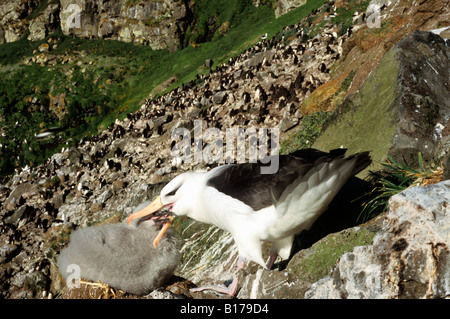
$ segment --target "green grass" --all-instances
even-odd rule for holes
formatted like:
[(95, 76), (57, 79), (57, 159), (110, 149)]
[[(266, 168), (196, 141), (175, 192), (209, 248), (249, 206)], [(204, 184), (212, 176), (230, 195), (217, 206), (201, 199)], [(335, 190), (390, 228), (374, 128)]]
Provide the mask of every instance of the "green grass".
[[(314, 38), (317, 34), (321, 32), (326, 23), (330, 23), (336, 26), (340, 26), (339, 32), (339, 36), (340, 36), (346, 33), (349, 27), (351, 27), (353, 23), (353, 15), (356, 11), (360, 13), (366, 11), (369, 4), (370, 4), (370, 0), (357, 0), (353, 1), (348, 1), (344, 7), (341, 7), (336, 10), (336, 16), (335, 16), (328, 20), (323, 20), (313, 25), (313, 17), (308, 18), (308, 24), (310, 25), (305, 28), (304, 40), (310, 38)], [(322, 12), (326, 12), (328, 9), (328, 12), (333, 13), (329, 4), (327, 4), (322, 7)]]
[(299, 127), (289, 135), (281, 141), (280, 150), (280, 154), (288, 154), (300, 149), (313, 147), (312, 146), (317, 137), (322, 133), (326, 126), (326, 124), (332, 117), (334, 113), (332, 112), (315, 112), (310, 115), (303, 118)]
[(28, 32), (19, 40), (14, 42), (6, 43), (0, 45), (0, 64), (4, 66), (5, 65), (10, 65), (15, 64), (22, 60), (25, 56), (32, 56), (34, 50), (37, 50), (38, 46), (44, 42), (44, 40), (40, 41), (36, 41), (32, 42), (27, 40)]
[(350, 5), (336, 10), (337, 15), (332, 19), (334, 24), (341, 26), (340, 35), (342, 35), (346, 32), (348, 28), (352, 26), (353, 22), (353, 14), (356, 12), (366, 12), (367, 8), (370, 4), (370, 0), (359, 0), (349, 4)]
[[(11, 172), (15, 167), (34, 166), (42, 162), (62, 147), (73, 145), (77, 139), (86, 134), (94, 133), (103, 116), (116, 107), (109, 88), (100, 89), (94, 82), (97, 78), (94, 72), (83, 72), (80, 67), (74, 66), (71, 75), (66, 75), (63, 70), (33, 64), (20, 67), (15, 72), (3, 73), (0, 79), (0, 124), (2, 132), (0, 139), (2, 157), (0, 161), (0, 166), (3, 175)], [(65, 131), (56, 136), (43, 140), (35, 140), (34, 135), (45, 128), (50, 128), (57, 126), (64, 127)], [(64, 113), (58, 113), (50, 109), (53, 97), (63, 94), (66, 105)]]
[(438, 182), (442, 180), (443, 172), (443, 168), (435, 165), (426, 169), (420, 151), (418, 154), (418, 163), (419, 165), (416, 169), (404, 161), (397, 161), (388, 154), (388, 160), (382, 164), (382, 170), (373, 172), (370, 172), (370, 178), (375, 186), (371, 193), (366, 195), (367, 199), (363, 205), (363, 208), (357, 220), (365, 222), (386, 211), (388, 204), (388, 200), (394, 195), (412, 186), (426, 185)]

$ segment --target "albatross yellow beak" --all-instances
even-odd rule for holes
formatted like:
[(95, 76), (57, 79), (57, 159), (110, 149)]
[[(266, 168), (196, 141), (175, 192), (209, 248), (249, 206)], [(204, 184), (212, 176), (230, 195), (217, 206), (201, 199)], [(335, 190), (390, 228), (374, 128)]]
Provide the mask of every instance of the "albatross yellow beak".
[[(143, 209), (137, 212), (130, 215), (127, 219), (127, 224), (129, 225), (133, 219), (145, 217), (146, 216), (154, 213), (158, 211), (164, 207), (164, 205), (162, 204), (160, 196), (157, 196), (157, 197), (150, 205)], [(170, 221), (165, 223), (164, 224), (160, 232), (153, 242), (154, 247), (156, 247), (164, 234), (172, 223), (172, 222), (174, 218), (170, 216), (169, 217)]]
[(163, 208), (163, 204), (162, 204), (160, 196), (157, 196), (153, 202), (150, 205), (143, 209), (137, 212), (130, 215), (127, 219), (127, 224), (129, 225), (133, 219), (140, 218), (156, 212)]

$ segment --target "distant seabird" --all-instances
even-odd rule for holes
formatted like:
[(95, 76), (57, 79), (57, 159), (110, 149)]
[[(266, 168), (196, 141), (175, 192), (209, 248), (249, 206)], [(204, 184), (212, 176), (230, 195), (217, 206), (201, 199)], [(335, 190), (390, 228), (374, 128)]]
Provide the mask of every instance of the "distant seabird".
[(171, 233), (163, 238), (157, 248), (150, 244), (160, 231), (152, 220), (132, 222), (131, 228), (124, 223), (103, 225), (78, 229), (71, 234), (70, 242), (68, 246), (62, 250), (58, 258), (58, 268), (65, 279), (75, 275), (74, 269), (78, 268), (80, 277), (95, 282), (100, 281), (113, 287), (138, 295), (146, 294), (159, 287), (163, 286), (171, 277), (180, 259), (180, 241)]
[[(313, 149), (303, 149), (289, 155), (279, 155), (279, 170), (273, 174), (261, 174), (261, 163), (251, 163), (224, 165), (215, 168), (208, 172), (187, 172), (176, 177), (163, 188), (160, 194), (148, 207), (129, 216), (128, 223), (137, 218), (141, 218), (165, 208), (177, 216), (187, 216), (204, 223), (213, 224), (231, 233), (239, 251), (238, 270), (242, 269), (247, 261), (253, 261), (270, 270), (278, 255), (283, 259), (289, 258), (295, 235), (310, 228), (314, 222), (326, 209), (337, 193), (350, 177), (365, 169), (372, 162), (368, 152), (345, 156), (346, 149), (335, 149), (328, 153)], [(220, 292), (234, 295), (237, 290), (237, 276), (228, 288), (201, 287), (195, 290), (213, 289)], [(272, 248), (267, 265), (263, 260), (261, 242), (265, 240), (271, 242)], [(153, 242), (156, 246), (162, 234)], [(164, 229), (171, 224), (167, 222)]]
[(55, 135), (56, 134), (64, 130), (64, 128), (57, 127), (53, 127), (42, 131), (38, 134), (35, 135), (35, 138), (38, 139), (43, 139), (49, 136)]

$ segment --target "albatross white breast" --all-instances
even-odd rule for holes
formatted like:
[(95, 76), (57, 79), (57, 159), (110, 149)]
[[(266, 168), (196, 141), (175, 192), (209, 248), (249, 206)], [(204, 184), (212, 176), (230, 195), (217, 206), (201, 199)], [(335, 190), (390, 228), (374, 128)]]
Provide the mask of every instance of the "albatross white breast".
[[(136, 218), (140, 218), (166, 207), (176, 216), (188, 216), (201, 222), (213, 224), (231, 233), (239, 252), (238, 269), (243, 269), (245, 260), (250, 260), (270, 269), (278, 255), (284, 260), (289, 257), (295, 235), (303, 230), (309, 229), (317, 218), (325, 211), (332, 200), (349, 178), (366, 168), (371, 162), (369, 151), (345, 156), (346, 149), (336, 149), (328, 153), (313, 149), (303, 149), (289, 155), (279, 155), (279, 170), (273, 174), (261, 174), (261, 163), (250, 163), (225, 165), (215, 168), (208, 172), (187, 172), (176, 177), (163, 188), (160, 195), (146, 208), (129, 216), (128, 222)], [(268, 264), (263, 261), (261, 243), (262, 239), (273, 243)], [(234, 294), (237, 287), (237, 278), (228, 288), (219, 289), (219, 291)], [(156, 246), (163, 233), (153, 242)], [(169, 223), (162, 229), (167, 229)]]

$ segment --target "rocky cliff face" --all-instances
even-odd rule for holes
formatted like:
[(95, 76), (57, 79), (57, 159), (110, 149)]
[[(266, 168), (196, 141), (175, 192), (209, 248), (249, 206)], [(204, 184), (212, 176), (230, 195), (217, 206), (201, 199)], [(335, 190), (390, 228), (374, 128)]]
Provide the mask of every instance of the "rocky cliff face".
[[(17, 41), (28, 32), (28, 39), (32, 41), (41, 40), (60, 27), (65, 35), (70, 34), (85, 38), (111, 39), (139, 44), (148, 45), (154, 50), (163, 49), (176, 50), (182, 46), (185, 33), (192, 21), (191, 6), (186, 1), (164, 0), (148, 0), (134, 1), (116, 0), (110, 1), (88, 0), (65, 0), (57, 1), (29, 0), (23, 1), (19, 0), (9, 1), (0, 1), (0, 43)], [(284, 0), (274, 3), (276, 17), (280, 16), (297, 7), (305, 4), (306, 0), (288, 1)], [(258, 0), (253, 4), (258, 5)]]
[(0, 43), (17, 41), (29, 30), (28, 39), (33, 41), (41, 40), (54, 31), (59, 25), (65, 35), (72, 34), (80, 37), (89, 38), (111, 39), (148, 45), (154, 49), (175, 49), (180, 48), (183, 34), (187, 27), (187, 9), (182, 1), (124, 1), (118, 0), (105, 2), (96, 0), (82, 1), (63, 0), (59, 1), (36, 1), (4, 1), (0, 3)]
[(277, 18), (285, 14), (291, 10), (303, 5), (306, 3), (306, 0), (277, 0), (276, 3), (275, 15)]
[[(428, 32), (413, 32), (407, 28), (421, 28), (413, 15), (397, 22), (397, 15), (386, 17), (386, 29), (369, 30), (362, 14), (355, 15), (353, 26), (345, 32), (325, 18), (331, 13), (324, 9), (319, 15), (314, 15), (283, 31), (288, 37), (261, 41), (207, 76), (142, 105), (141, 109), (97, 135), (53, 156), (42, 166), (17, 172), (8, 183), (0, 186), (0, 284), (2, 297), (15, 298), (68, 297), (89, 297), (89, 289), (68, 293), (55, 265), (55, 258), (68, 241), (72, 229), (96, 224), (120, 222), (142, 202), (154, 197), (168, 180), (181, 172), (193, 169), (208, 169), (215, 164), (195, 164), (171, 161), (172, 128), (183, 127), (192, 131), (196, 120), (202, 120), (203, 128), (253, 127), (280, 128), (284, 140), (294, 145), (290, 133), (301, 129), (304, 116), (318, 110), (326, 111), (337, 106), (340, 114), (317, 141), (315, 146), (326, 149), (343, 145), (355, 151), (373, 148), (375, 159), (380, 161), (392, 150), (404, 150), (394, 137), (401, 133), (414, 143), (408, 145), (408, 154), (423, 152), (431, 157), (441, 158), (448, 154), (448, 78), (449, 47), (445, 40)], [(355, 189), (361, 189), (364, 182), (358, 181), (348, 191), (352, 196), (332, 205), (329, 215), (336, 219), (323, 221), (308, 233), (297, 238), (295, 254), (287, 264), (280, 264), (278, 269), (269, 272), (252, 264), (239, 274), (241, 286), (238, 298), (368, 297), (445, 297), (449, 295), (448, 276), (448, 210), (448, 182), (412, 189), (393, 199), (386, 214), (366, 224), (355, 226), (355, 218), (349, 212)], [(185, 243), (181, 251), (183, 258), (176, 272), (178, 285), (152, 294), (147, 297), (216, 297), (205, 293), (192, 296), (183, 288), (232, 278), (237, 252), (230, 235), (214, 227), (180, 218), (173, 226)], [(433, 12), (426, 2), (415, 6), (406, 0), (387, 10), (392, 14), (401, 6), (420, 13)], [(321, 22), (323, 28), (314, 38), (303, 41), (304, 27), (312, 21)], [(424, 29), (433, 29), (448, 18), (438, 15), (442, 7), (436, 6), (437, 12), (427, 18)], [(89, 30), (95, 30), (100, 24), (94, 19)], [(15, 9), (8, 11), (12, 16), (21, 14)], [(20, 25), (12, 25), (11, 30), (20, 30)], [(22, 6), (23, 12), (29, 12), (30, 7)], [(271, 247), (263, 245), (266, 255)], [(104, 10), (121, 10), (106, 6)], [(433, 150), (427, 154), (425, 144)]]
[(70, 34), (86, 38), (104, 38), (149, 45), (154, 49), (175, 49), (180, 47), (180, 38), (185, 30), (186, 7), (182, 1), (148, 1), (128, 2), (119, 0), (106, 2), (100, 1), (81, 1), (61, 0), (60, 22), (63, 33)]

